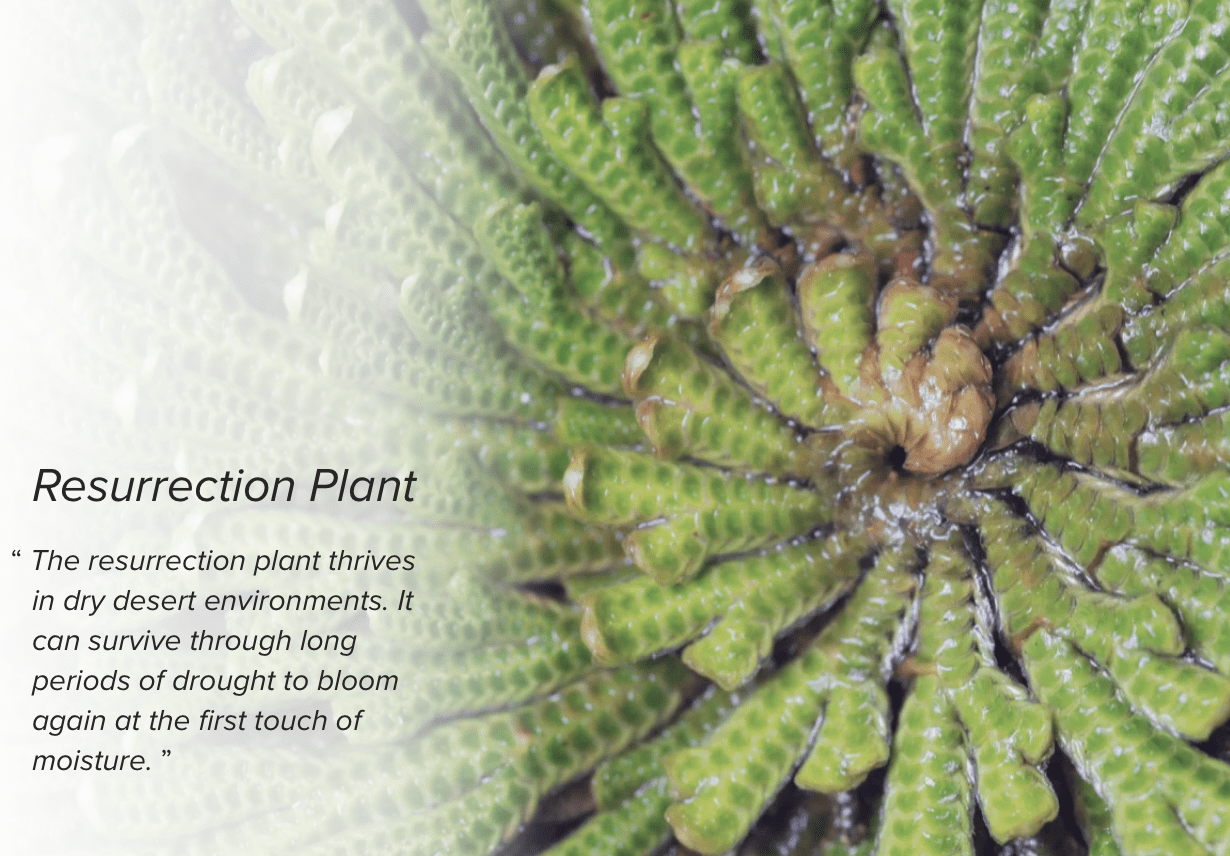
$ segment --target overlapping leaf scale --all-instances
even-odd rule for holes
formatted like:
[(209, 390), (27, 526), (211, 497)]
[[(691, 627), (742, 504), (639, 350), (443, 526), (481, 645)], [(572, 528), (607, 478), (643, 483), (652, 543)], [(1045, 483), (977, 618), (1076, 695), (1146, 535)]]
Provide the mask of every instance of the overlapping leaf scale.
[[(1032, 437), (1061, 455), (1083, 464), (1092, 464), (1104, 469), (1138, 473), (1157, 480), (1182, 482), (1208, 473), (1219, 464), (1218, 449), (1224, 449), (1225, 439), (1219, 435), (1221, 412), (1230, 402), (1225, 386), (1230, 380), (1230, 333), (1196, 327), (1179, 333), (1170, 349), (1148, 370), (1135, 379), (1101, 387), (1090, 387), (1063, 398), (1051, 397), (1018, 412), (1015, 419)], [(1179, 460), (1169, 446), (1187, 440), (1185, 451), (1200, 448), (1208, 430), (1210, 441), (1207, 454)]]
[(661, 290), (652, 288), (640, 273), (632, 259), (620, 260), (600, 250), (576, 232), (564, 237), (564, 248), (568, 257), (569, 277), (573, 289), (582, 304), (591, 308), (598, 318), (617, 328), (638, 336), (650, 329), (680, 329), (682, 333), (686, 324), (671, 309)]
[(555, 436), (564, 444), (575, 447), (589, 445), (620, 447), (625, 446), (641, 447), (646, 440), (634, 413), (621, 403), (598, 402), (588, 398), (574, 397), (560, 400), (552, 425)]
[(778, 62), (744, 68), (738, 79), (737, 103), (741, 121), (750, 141), (755, 195), (771, 224), (788, 229), (797, 236), (803, 258), (822, 256), (845, 241), (865, 245), (874, 251), (885, 271), (892, 271), (901, 263), (909, 267), (921, 252), (922, 238), (917, 213), (908, 201), (882, 200), (874, 187), (851, 193), (839, 172), (825, 161), (814, 146), (806, 112), (786, 66)]
[(884, 856), (903, 856), (916, 853), (946, 853), (970, 856), (974, 853), (972, 832), (973, 794), (966, 772), (967, 760), (960, 723), (939, 688), (937, 678), (925, 676), (917, 679), (902, 708), (893, 741), (893, 759), (887, 778), (881, 822), (876, 839), (875, 852)]
[(1012, 224), (1016, 212), (1018, 175), (1004, 147), (1009, 134), (1023, 121), (1025, 103), (1031, 95), (1058, 92), (1071, 72), (1074, 46), (1081, 35), (1092, 0), (1070, 0), (1054, 3), (1038, 0), (1022, 4), (1004, 0), (988, 0), (982, 5), (970, 111), (969, 143), (971, 158), (965, 193), (975, 222), (1001, 227)]
[[(988, 294), (989, 303), (980, 322), (979, 333), (999, 342), (1019, 342), (1032, 332), (1041, 328), (1062, 309), (1080, 287), (1080, 281), (1064, 267), (1063, 250), (1050, 237), (1036, 236), (1019, 247), (1009, 268)], [(1039, 338), (1027, 340), (1020, 356), (1014, 356), (1018, 363), (1025, 362), (1025, 368), (1033, 368), (1030, 358), (1042, 362), (1029, 348), (1038, 346)], [(1118, 368), (1118, 352), (1114, 351), (1114, 365), (1091, 377), (1099, 377)], [(1054, 359), (1042, 364), (1053, 369)], [(1015, 372), (1022, 372), (1022, 368), (1013, 367)]]
[(496, 0), (490, 4), (496, 10), (519, 54), (528, 67), (536, 69), (553, 62), (561, 61), (569, 54), (579, 54), (586, 69), (596, 71), (601, 67), (591, 45), (586, 39), (583, 18), (583, 4), (578, 0), (547, 0), (541, 3), (522, 4), (505, 0)]
[[(650, 105), (643, 99), (617, 96), (596, 104), (579, 64), (573, 58), (542, 70), (529, 89), (529, 103), (535, 122), (553, 153), (639, 235), (635, 265), (642, 277), (656, 284), (663, 301), (674, 311), (686, 317), (697, 317), (704, 311), (720, 277), (724, 253), (704, 213), (678, 185), (676, 177), (652, 141)], [(629, 266), (622, 254), (611, 258), (617, 269)]]
[[(449, 651), (414, 652), (399, 641), (372, 639), (348, 658), (347, 668), (355, 673), (387, 675), (402, 667), (395, 689), (366, 699), (334, 698), (333, 710), (353, 716), (360, 709), (365, 711), (362, 732), (352, 738), (357, 742), (381, 742), (409, 735), (434, 719), (523, 703), (545, 695), (594, 671), (593, 660), (579, 633), (580, 617), (571, 612), (560, 612), (535, 635), (513, 640), (490, 640), (480, 645), (465, 645)], [(306, 658), (297, 665), (306, 670), (311, 668), (311, 658)]]
[(931, 285), (969, 298), (981, 290), (990, 275), (1003, 241), (996, 233), (980, 230), (964, 207), (964, 180), (961, 161), (966, 157), (965, 128), (969, 114), (983, 2), (938, 3), (931, 0), (900, 0), (888, 4), (897, 24), (901, 49), (872, 46), (855, 63), (855, 82), (870, 106), (859, 121), (863, 145), (896, 163), (928, 209), (935, 231), (935, 256), (931, 260)]
[[(320, 367), (320, 341), (241, 308), (226, 269), (189, 234), (166, 197), (165, 179), (149, 162), (141, 136), (126, 132), (117, 137), (111, 170), (91, 172), (84, 157), (70, 157), (59, 166), (78, 177), (62, 200), (64, 234), (85, 254), (113, 273), (112, 282), (126, 294), (127, 320), (119, 321), (117, 306), (100, 303), (94, 308), (95, 324), (122, 354), (137, 347), (146, 360), (154, 347), (158, 354), (143, 377), (117, 378), (109, 383), (128, 390), (122, 417), (145, 430), (172, 428), (200, 436), (201, 444), (170, 451), (168, 457), (203, 461), (221, 453), (221, 437), (245, 437), (285, 465), (306, 466), (323, 448), (349, 446), (356, 457), (375, 466), (390, 465), (404, 452), (395, 436), (379, 431), (359, 443), (326, 432), (307, 442), (289, 438), (300, 412), (344, 412), (391, 428), (369, 397), (329, 391)], [(197, 305), (197, 312), (187, 315), (172, 308), (172, 299)], [(169, 382), (172, 371), (188, 371), (188, 381)], [(224, 403), (211, 417), (203, 402)], [(122, 224), (121, 232), (101, 224)], [(226, 425), (217, 424), (218, 415), (225, 415)], [(83, 291), (86, 300), (99, 292)]]
[(691, 581), (666, 587), (643, 576), (599, 589), (582, 597), (583, 631), (587, 644), (604, 663), (633, 662), (647, 655), (685, 645), (683, 660), (695, 670), (731, 690), (749, 678), (767, 654), (775, 637), (790, 625), (836, 599), (856, 583), (860, 553), (857, 545), (833, 541), (814, 541), (745, 558), (714, 562)]
[(678, 18), (668, 0), (591, 0), (586, 5), (592, 34), (619, 95), (646, 103), (654, 145), (682, 180), (746, 243), (754, 243), (763, 236), (763, 215), (755, 205), (746, 157), (736, 135), (734, 81), (740, 64), (754, 58), (760, 52), (747, 22), (747, 7), (733, 2), (717, 4), (682, 3)]
[(345, 383), (370, 386), (390, 395), (418, 400), (411, 390), (414, 376), (411, 358), (415, 343), (412, 335), (389, 304), (396, 291), (389, 279), (338, 278), (325, 269), (305, 268), (283, 287), (283, 301), (290, 323), (308, 330), (322, 341), (321, 362), (327, 373)]
[(659, 779), (646, 785), (619, 805), (596, 813), (581, 826), (559, 842), (543, 852), (549, 856), (588, 856), (595, 853), (611, 854), (611, 856), (647, 856), (658, 851), (670, 841), (671, 830), (663, 814), (670, 802), (665, 780)]
[(1008, 362), (1001, 387), (1006, 393), (1014, 388), (1073, 389), (1133, 368), (1142, 373), (1157, 366), (1181, 332), (1205, 326), (1221, 331), (1227, 328), (1223, 287), (1226, 247), (1230, 241), (1226, 229), (1230, 219), (1224, 203), (1229, 172), (1220, 165), (1200, 178), (1177, 210), (1168, 204), (1138, 203), (1129, 214), (1109, 221), (1098, 241), (1107, 257), (1108, 271), (1100, 294), (1084, 302), (1047, 331), (1027, 340)]
[(841, 252), (832, 254), (802, 270), (796, 287), (804, 338), (816, 351), (822, 365), (840, 394), (855, 398), (860, 383), (862, 358), (875, 336), (876, 321), (874, 308), (877, 277), (873, 260), (868, 253)]
[(628, 855), (653, 853), (671, 838), (671, 828), (663, 815), (672, 801), (662, 762), (665, 754), (694, 745), (711, 733), (730, 713), (737, 701), (729, 695), (711, 688), (675, 721), (651, 740), (604, 762), (595, 769), (591, 785), (598, 811), (578, 830), (547, 851), (552, 856), (586, 856), (597, 852)]
[[(1030, 524), (1011, 517), (1002, 509), (986, 508), (981, 517), (999, 610), (1011, 638), (1022, 640), (1044, 627), (1076, 645), (1108, 674), (1131, 705), (1159, 728), (1201, 741), (1230, 716), (1230, 678), (1180, 657), (1186, 646), (1183, 630), (1171, 608), (1153, 593), (1122, 599), (1091, 590), (1040, 537), (1032, 534)], [(1046, 530), (1059, 538), (1061, 529), (1048, 513)]]
[(1068, 314), (1056, 325), (1025, 340), (1021, 347), (1008, 359), (999, 380), (998, 394), (1006, 400), (1019, 391), (1031, 389), (1047, 392), (1078, 388), (1087, 383), (1116, 374), (1125, 366), (1117, 343), (1125, 316), (1124, 310), (1112, 302), (1092, 300)]
[(1007, 364), (1003, 388), (1030, 387), (1043, 390), (1072, 389), (1129, 370), (1146, 371), (1162, 360), (1180, 332), (1203, 326), (1225, 331), (1228, 322), (1223, 295), (1226, 246), (1230, 245), (1230, 215), (1225, 204), (1230, 171), (1222, 164), (1205, 173), (1186, 194), (1180, 206), (1139, 202), (1126, 214), (1106, 221), (1098, 240), (1107, 261), (1108, 270), (1100, 294), (1084, 302), (1047, 331), (1029, 339)]
[(418, 43), (392, 0), (365, 0), (360, 5), (338, 2), (291, 3), (287, 0), (252, 0), (252, 7), (262, 7), (350, 89), (362, 104), (396, 132), (416, 141), (403, 152), (410, 158), (414, 175), (425, 183), (431, 196), (464, 224), (470, 224), (488, 205), (505, 198), (516, 198), (525, 193), (524, 186), (483, 130), (472, 111)]
[(1230, 242), (1230, 165), (1223, 163), (1205, 173), (1184, 198), (1175, 222), (1171, 223), (1164, 243), (1160, 242), (1137, 289), (1129, 291), (1129, 279), (1122, 288), (1124, 302), (1132, 308), (1145, 310), (1128, 324), (1124, 332), (1124, 348), (1137, 366), (1147, 366), (1179, 331), (1189, 327), (1205, 325), (1227, 330), (1225, 302), (1221, 300)]
[(459, 574), (433, 592), (432, 597), (414, 605), (413, 615), (400, 611), (382, 611), (369, 617), (373, 632), (416, 651), (459, 650), (490, 644), (505, 643), (548, 632), (558, 625), (567, 608), (553, 600), (516, 590), (485, 586), (474, 574)]
[(657, 461), (643, 453), (608, 450), (575, 451), (563, 480), (568, 509), (586, 521), (633, 528), (626, 537), (626, 549), (632, 561), (662, 584), (680, 582), (694, 576), (709, 556), (772, 545), (813, 530), (830, 517), (832, 499), (823, 492), (801, 488), (751, 475), (743, 476), (692, 464)]
[[(411, 817), (409, 843), (419, 852), (487, 852), (512, 835), (535, 808), (540, 798), (552, 789), (639, 741), (673, 715), (682, 702), (687, 674), (677, 661), (667, 660), (651, 665), (629, 667), (608, 673), (601, 672), (526, 707), (446, 724), (425, 733), (415, 744), (424, 755), (414, 766), (420, 783), (437, 782), (427, 803), (430, 808)], [(471, 761), (458, 767), (458, 749), (463, 749)]]
[(1067, 777), (1071, 784), (1074, 792), (1076, 816), (1082, 832), (1089, 844), (1090, 853), (1102, 856), (1122, 856), (1123, 852), (1116, 842), (1112, 826), (1109, 808), (1090, 783), (1073, 773)]
[[(897, 569), (900, 555), (881, 555), (875, 569), (862, 581), (851, 601), (800, 656), (758, 684), (702, 746), (673, 753), (664, 761), (676, 801), (666, 815), (682, 843), (705, 854), (721, 853), (739, 841), (810, 750), (817, 761), (804, 761), (802, 770), (839, 759), (854, 766), (864, 762), (863, 775), (887, 757), (887, 749), (866, 754), (865, 747), (887, 739), (887, 698), (879, 686), (913, 582), (908, 574)], [(821, 715), (826, 698), (832, 703), (844, 691), (865, 695), (870, 680), (873, 697), (859, 721), (864, 723), (867, 712), (880, 717), (881, 727), (853, 742), (847, 733), (829, 734), (831, 745), (825, 751), (826, 736), (821, 726), (829, 721)], [(844, 720), (832, 730), (845, 732)]]
[(927, 804), (941, 805), (957, 798), (957, 792), (935, 793), (931, 789), (944, 786), (920, 784), (916, 771), (919, 764), (933, 763), (953, 748), (968, 756), (970, 766), (966, 773), (991, 835), (1000, 842), (1033, 835), (1058, 814), (1059, 804), (1043, 773), (1036, 768), (1049, 756), (1052, 737), (1050, 713), (1029, 698), (1026, 690), (997, 667), (994, 654), (993, 613), (979, 588), (974, 566), (955, 539), (934, 546), (925, 570), (918, 622), (918, 639), (911, 669), (920, 674), (911, 693), (922, 696), (915, 702), (906, 701), (916, 717), (928, 715), (946, 723), (955, 717), (958, 731), (935, 746), (936, 760), (904, 754), (892, 762), (904, 768), (890, 771), (890, 779), (901, 780), (903, 793), (887, 804), (885, 834), (903, 845), (899, 832), (911, 813), (923, 812), (933, 819), (929, 834), (941, 838), (947, 836), (970, 847), (968, 818), (947, 814), (948, 823), (937, 823)]
[[(303, 149), (280, 150), (276, 140), (258, 116), (227, 85), (226, 75), (231, 73), (231, 63), (220, 37), (221, 22), (215, 20), (215, 5), (207, 0), (195, 0), (170, 7), (151, 3), (142, 5), (147, 32), (141, 47), (141, 65), (150, 83), (150, 95), (156, 114), (238, 174), (240, 180), (258, 182), (271, 196), (315, 214), (328, 202), (327, 194)], [(194, 49), (185, 51), (184, 44), (191, 44)]]
[(425, 8), (435, 30), (428, 45), (457, 79), (464, 94), (499, 149), (534, 189), (560, 206), (562, 211), (596, 238), (605, 251), (613, 257), (626, 256), (630, 249), (628, 227), (552, 154), (533, 122), (526, 99), (529, 84), (526, 73), (504, 29), (487, 3), (425, 3)]
[(1230, 795), (1230, 768), (1143, 718), (1123, 697), (1119, 686), (1074, 644), (1044, 628), (1030, 637), (1023, 650), (1026, 667), (1037, 696), (1054, 711), (1059, 741), (1081, 777), (1088, 782), (1108, 807), (1114, 842), (1126, 853), (1225, 854), (1230, 846), (1226, 814), (1219, 808)]
[(424, 370), (405, 379), (424, 400), (447, 412), (503, 416), (519, 411), (534, 420), (548, 419), (562, 390), (557, 382), (521, 360), (500, 342), (497, 328), (474, 303), (474, 287), (497, 293), (508, 291), (495, 269), (483, 258), (473, 239), (420, 189), (401, 162), (373, 129), (357, 119), (350, 108), (340, 107), (317, 116), (313, 144), (314, 156), (327, 180), (344, 201), (331, 209), (327, 224), (331, 240), (348, 253), (383, 262), (390, 275), (403, 280), (400, 307), (412, 330), (429, 344), (416, 350)]
[(1151, 554), (1137, 547), (1120, 545), (1108, 550), (1095, 570), (1096, 580), (1108, 590), (1131, 597), (1153, 592), (1164, 598), (1175, 610), (1183, 625), (1187, 642), (1196, 654), (1212, 664), (1223, 674), (1230, 674), (1230, 632), (1221, 617), (1227, 606), (1227, 580), (1225, 576), (1202, 571), (1191, 566)]
[(684, 342), (668, 335), (653, 335), (629, 349), (622, 376), (624, 391), (634, 400), (637, 420), (658, 457), (673, 459), (687, 455), (735, 469), (763, 472), (779, 476), (808, 473), (812, 469), (810, 453), (795, 429), (758, 402), (723, 369), (712, 364)]
[(757, 394), (769, 401), (778, 411), (806, 426), (817, 427), (825, 424), (825, 403), (820, 378), (820, 370), (803, 336), (788, 284), (776, 264), (766, 259), (732, 274), (719, 289), (709, 313), (708, 330), (730, 364)]
[(624, 357), (632, 342), (623, 334), (575, 308), (564, 270), (543, 228), (540, 209), (536, 205), (522, 206), (500, 205), (489, 208), (475, 225), (475, 236), (485, 255), (513, 288), (498, 288), (486, 295), (487, 302), (511, 342), (567, 379), (600, 394), (618, 395)]
[(1119, 484), (1077, 471), (1022, 462), (1014, 470), (1020, 481), (1015, 485), (1028, 504), (1031, 513), (1081, 567), (1092, 567), (1103, 550), (1120, 543), (1129, 543), (1163, 555), (1193, 562), (1216, 574), (1224, 566), (1230, 543), (1223, 500), (1228, 484), (1228, 473), (1217, 469), (1181, 488), (1141, 493)]
[(483, 567), (484, 577), (505, 582), (521, 582), (563, 579), (608, 571), (626, 564), (623, 534), (616, 529), (583, 524), (553, 505), (542, 507), (534, 506), (524, 511), (516, 525), (499, 536), (506, 539), (503, 554)]
[(682, 249), (701, 249), (709, 239), (707, 226), (700, 213), (674, 184), (674, 178), (648, 138), (648, 105), (634, 99), (614, 98), (595, 104), (583, 74), (574, 61), (543, 69), (529, 90), (529, 104), (536, 123), (553, 152), (597, 195), (605, 200), (632, 228)]
[[(395, 155), (374, 132), (355, 123), (353, 115), (343, 108), (323, 115), (317, 122), (314, 152), (332, 186), (356, 196), (355, 203), (371, 205), (380, 216), (367, 228), (372, 255), (385, 256), (393, 274), (407, 277), (403, 292), (403, 307), (410, 313), (409, 299), (418, 304), (416, 291), (430, 291), (435, 277), (445, 270), (460, 283), (471, 283), (515, 347), (543, 365), (600, 392), (617, 392), (624, 351), (619, 333), (579, 314), (566, 300), (563, 272), (543, 234), (534, 206), (512, 209), (494, 206), (477, 219), (473, 236), (428, 198)], [(361, 194), (374, 184), (388, 196), (368, 201)], [(498, 379), (483, 382), (480, 386), (498, 385)]]
[(1072, 203), (1083, 194), (1086, 184), (1094, 174), (1108, 138), (1120, 120), (1133, 93), (1138, 75), (1145, 69), (1181, 20), (1183, 11), (1178, 4), (1156, 4), (1144, 2), (1117, 3), (1104, 1), (1093, 3), (1087, 27), (1082, 35), (1069, 85), (1068, 99), (1071, 106), (1063, 150), (1065, 179), (1079, 191)]
[(770, 58), (789, 64), (809, 115), (809, 120), (820, 149), (843, 170), (856, 169), (858, 150), (847, 112), (854, 89), (852, 68), (855, 57), (862, 47), (876, 12), (875, 5), (867, 0), (838, 0), (834, 2), (801, 2), (797, 0), (765, 0), (757, 4), (761, 27), (766, 36)]
[[(1185, 9), (1186, 15), (1172, 20), (1175, 10), (1147, 6), (1142, 17), (1131, 22), (1134, 29), (1117, 37), (1141, 40), (1148, 46), (1140, 52), (1119, 52), (1117, 56), (1133, 55), (1147, 60), (1147, 64), (1126, 74), (1123, 83), (1113, 82), (1109, 91), (1120, 95), (1111, 131), (1099, 150), (1096, 168), (1078, 212), (1077, 222), (1086, 228), (1124, 210), (1136, 200), (1161, 198), (1188, 175), (1197, 174), (1224, 157), (1226, 122), (1224, 100), (1230, 89), (1230, 36), (1227, 31), (1229, 13), (1223, 4), (1202, 0)], [(1118, 67), (1110, 78), (1117, 78)]]

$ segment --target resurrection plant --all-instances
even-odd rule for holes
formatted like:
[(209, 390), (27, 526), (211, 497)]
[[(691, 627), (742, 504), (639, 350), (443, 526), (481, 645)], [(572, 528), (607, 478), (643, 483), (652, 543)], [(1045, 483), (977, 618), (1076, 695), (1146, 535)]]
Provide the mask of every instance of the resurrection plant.
[[(350, 670), (400, 673), (397, 692), (337, 695), (333, 711), (366, 710), (365, 727), (332, 752), (185, 745), (175, 786), (130, 776), (89, 795), (93, 823), (132, 852), (487, 854), (500, 848), (565, 856), (660, 852), (951, 854), (971, 853), (1230, 854), (1230, 600), (1230, 5), (1218, 0), (451, 0), (117, 0), (68, 9), (57, 26), (63, 82), (93, 126), (43, 150), (59, 244), (47, 280), (67, 285), (101, 357), (78, 366), (100, 392), (90, 427), (187, 471), (222, 470), (238, 443), (265, 466), (300, 472), (322, 464), (421, 476), (411, 514), (347, 518), (250, 506), (193, 510), (191, 542), (214, 549), (347, 549), (416, 554), (414, 612), (369, 612)], [(362, 591), (381, 575), (355, 571), (301, 584)], [(277, 615), (233, 618), (232, 627), (302, 625)]]

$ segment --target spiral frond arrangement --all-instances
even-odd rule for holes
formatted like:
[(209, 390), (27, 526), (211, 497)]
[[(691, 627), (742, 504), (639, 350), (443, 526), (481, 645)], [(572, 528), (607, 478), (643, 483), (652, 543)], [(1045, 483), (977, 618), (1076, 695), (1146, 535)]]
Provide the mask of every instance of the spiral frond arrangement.
[[(278, 541), (380, 549), (413, 544), (420, 558), (413, 615), (372, 619), (367, 659), (405, 667), (406, 685), (373, 701), (355, 746), (322, 758), (202, 750), (182, 793), (136, 794), (129, 783), (94, 795), (96, 822), (128, 840), (191, 833), (173, 852), (489, 854), (506, 845), (566, 856), (655, 854), (671, 842), (698, 853), (973, 854), (1022, 838), (1036, 852), (1230, 854), (1230, 629), (1230, 6), (1215, 0), (1163, 3), (1116, 0), (676, 0), (190, 0), (130, 5), (116, 0), (68, 17), (64, 80), (115, 126), (110, 140), (81, 140), (57, 159), (65, 251), (51, 261), (60, 282), (113, 281), (120, 302), (82, 307), (107, 356), (86, 367), (102, 390), (137, 384), (121, 433), (175, 424), (197, 439), (188, 447), (131, 449), (205, 467), (238, 442), (289, 468), (331, 459), (427, 472), (412, 514), (397, 520), (345, 520), (298, 512), (210, 512), (194, 525), (197, 543), (251, 549)], [(159, 386), (165, 365), (194, 373), (195, 388)], [(190, 196), (211, 181), (226, 205)], [(243, 782), (241, 806), (222, 798)]]

